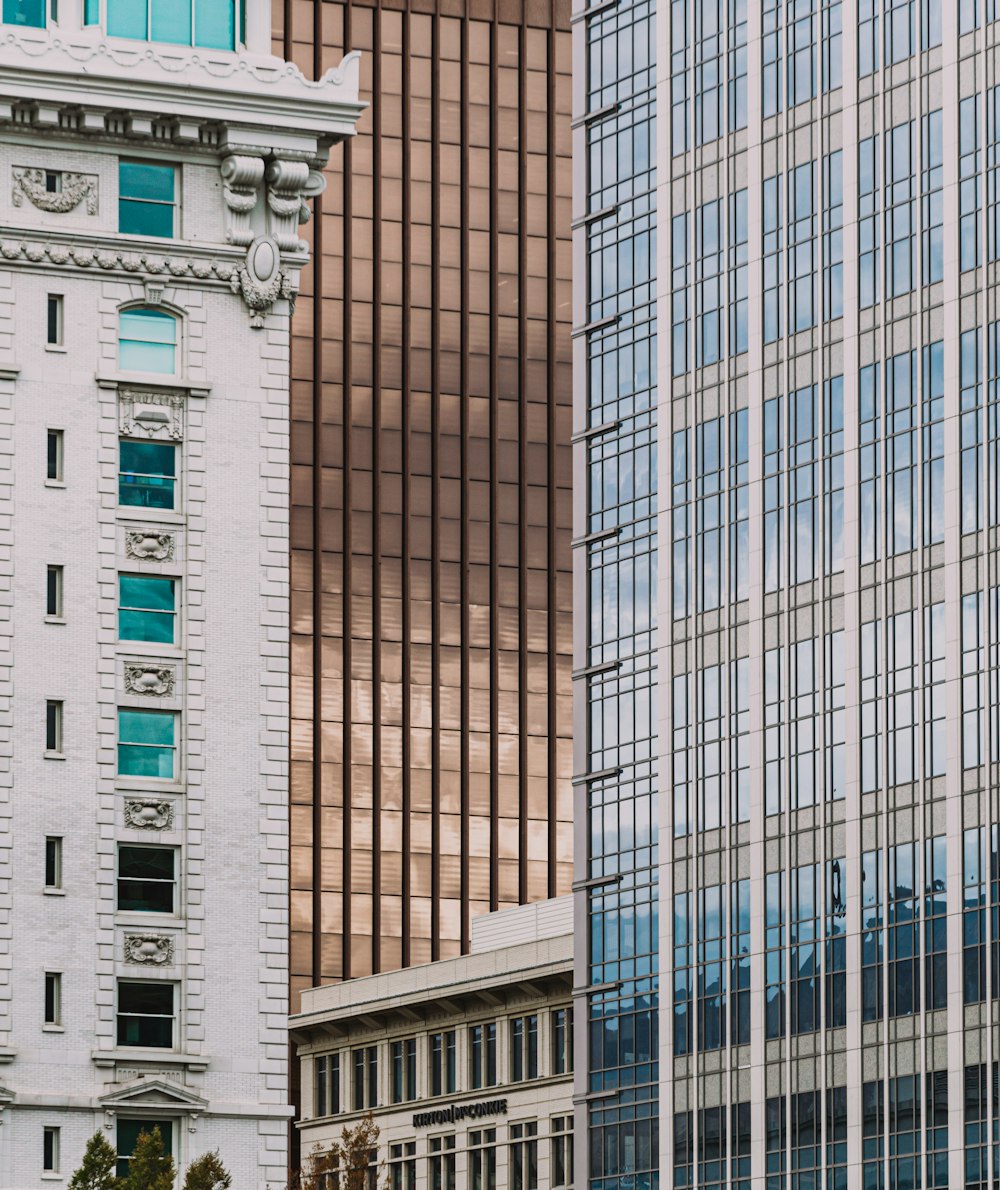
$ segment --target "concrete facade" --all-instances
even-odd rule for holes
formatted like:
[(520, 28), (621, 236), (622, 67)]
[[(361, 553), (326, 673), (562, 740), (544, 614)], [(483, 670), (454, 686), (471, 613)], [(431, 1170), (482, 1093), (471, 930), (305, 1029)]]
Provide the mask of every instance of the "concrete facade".
[[(328, 1146), (371, 1110), (379, 1130), (378, 1163), (394, 1190), (456, 1190), (457, 1186), (545, 1189), (572, 1185), (572, 898), (566, 897), (489, 914), (472, 922), (470, 955), (315, 989), (303, 993), (303, 1011), (290, 1020), (300, 1068), (303, 1116), (298, 1123), (303, 1154)], [(494, 1028), (495, 1077), (475, 1077), (482, 1029)], [(435, 1071), (436, 1055), (450, 1047), (453, 1081)], [(357, 1062), (367, 1063), (371, 1054), (373, 1084), (358, 1084)]]
[[(105, 24), (85, 25), (83, 3), (61, 4), (59, 25), (0, 29), (0, 755), (0, 1187), (25, 1190), (68, 1179), (95, 1129), (121, 1144), (135, 1122), (163, 1122), (180, 1173), (192, 1158), (217, 1147), (240, 1188), (285, 1183), (287, 1158), (288, 814), (288, 401), (290, 308), (308, 252), (297, 231), (333, 143), (351, 134), (360, 110), (356, 56), (314, 83), (269, 53), (268, 4), (249, 0), (245, 44), (229, 51), (106, 37)], [(174, 171), (173, 235), (125, 233), (119, 187), (122, 159)], [(119, 611), (120, 577), (173, 579), (174, 628), (169, 639), (137, 640)], [(122, 441), (173, 448), (174, 505), (124, 502)], [(123, 312), (170, 316), (176, 347), (149, 369), (135, 367)], [(155, 1034), (125, 1015), (136, 988), (172, 989), (170, 1018)], [(137, 854), (145, 865), (154, 855), (174, 873), (171, 894), (126, 879)], [(127, 741), (172, 727), (154, 777)], [(55, 566), (62, 591), (47, 589)], [(50, 299), (60, 299), (50, 334)], [(55, 430), (60, 458), (47, 453)]]

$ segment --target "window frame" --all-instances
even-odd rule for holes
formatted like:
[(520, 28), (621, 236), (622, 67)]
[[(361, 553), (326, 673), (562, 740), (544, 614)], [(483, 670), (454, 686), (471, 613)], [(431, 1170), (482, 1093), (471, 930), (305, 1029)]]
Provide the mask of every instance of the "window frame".
[[(181, 778), (179, 715), (177, 711), (153, 709), (137, 707), (118, 707), (116, 729), (116, 776), (127, 780), (168, 782), (175, 785)], [(173, 727), (172, 744), (148, 744), (141, 741), (122, 740), (122, 715), (131, 715), (155, 717), (158, 721), (165, 721), (169, 717)], [(122, 747), (149, 749), (166, 750), (171, 757), (171, 772), (169, 776), (159, 774), (153, 775), (126, 771), (122, 766)]]
[(430, 1034), (428, 1041), (430, 1074), (430, 1085), (427, 1093), (432, 1097), (457, 1093), (458, 1087), (457, 1029), (438, 1031)]
[(44, 864), (44, 886), (45, 891), (63, 890), (63, 837), (47, 835), (45, 839)]
[[(141, 303), (119, 307), (117, 331), (117, 362), (120, 371), (141, 375), (178, 377), (180, 371), (182, 340), (180, 315), (173, 311)], [(128, 360), (122, 348), (126, 346), (130, 348), (169, 347), (171, 351), (171, 365), (169, 369), (154, 367), (137, 367)], [(173, 340), (151, 338), (141, 339), (124, 335), (124, 320), (146, 318), (151, 326), (158, 324), (165, 327), (169, 323), (173, 328)]]
[[(176, 1052), (179, 1033), (179, 1007), (178, 984), (172, 980), (159, 980), (118, 978), (115, 987), (115, 1040), (118, 1048), (146, 1050), (152, 1053)], [(121, 992), (124, 987), (165, 988), (170, 989), (171, 1001), (171, 1012), (169, 1016), (162, 1014), (130, 1012), (123, 1011)], [(123, 1040), (121, 1036), (123, 1018), (129, 1020), (169, 1020), (170, 1034), (170, 1044), (165, 1046), (149, 1045)]]
[(65, 435), (64, 430), (55, 428), (46, 428), (46, 484), (51, 485), (64, 485), (64, 445)]
[(62, 1028), (62, 972), (44, 971), (44, 980), (43, 1026), (50, 1028)]
[(109, 28), (108, 0), (86, 0), (84, 10), (84, 28), (96, 26), (107, 31), (106, 36), (117, 39), (155, 45), (170, 45), (193, 49), (207, 50), (214, 53), (238, 53), (246, 49), (247, 25), (247, 0), (230, 0), (233, 13), (233, 46), (222, 47), (199, 43), (196, 39), (196, 18), (195, 13), (197, 0), (191, 4), (191, 41), (164, 41), (150, 37), (150, 13), (149, 0), (146, 0), (146, 36), (141, 38), (110, 32)]
[(62, 621), (64, 617), (64, 566), (60, 564), (48, 564), (46, 568), (46, 608), (45, 619), (52, 621)]
[[(128, 1164), (134, 1152), (125, 1157), (121, 1155), (119, 1128), (122, 1123), (131, 1124), (137, 1122), (140, 1126), (136, 1138), (143, 1132), (150, 1133), (159, 1126), (164, 1146), (164, 1151), (174, 1157), (174, 1130), (177, 1119), (165, 1117), (157, 1119), (124, 1115), (117, 1115), (115, 1122), (116, 1175), (120, 1178), (128, 1177)], [(164, 1135), (164, 1125), (168, 1131)]]
[(342, 1114), (341, 1095), (341, 1051), (316, 1055), (314, 1059), (313, 1084), (314, 1093), (313, 1118), (321, 1118), (336, 1116)]
[[(181, 176), (180, 167), (173, 163), (157, 160), (126, 157), (118, 157), (118, 234), (138, 237), (144, 239), (165, 240), (176, 239), (180, 234), (180, 210)], [(172, 184), (172, 197), (169, 202), (137, 196), (123, 194), (122, 173), (122, 166), (143, 166), (170, 172)], [(123, 229), (122, 203), (138, 204), (158, 208), (170, 208), (170, 233), (162, 235), (156, 232), (128, 230)]]
[(391, 1041), (390, 1046), (390, 1097), (393, 1104), (412, 1102), (417, 1098), (417, 1042), (415, 1036)]
[[(154, 914), (159, 918), (179, 916), (180, 890), (179, 853), (177, 847), (162, 844), (125, 842), (119, 841), (116, 846), (115, 855), (115, 907), (117, 913), (131, 913)], [(133, 851), (162, 852), (170, 854), (172, 862), (172, 875), (169, 880), (157, 877), (130, 877), (121, 875), (121, 861), (122, 851), (127, 849)], [(122, 881), (153, 883), (169, 885), (170, 893), (170, 909), (140, 909), (121, 905)]]
[(64, 348), (65, 326), (65, 302), (63, 294), (48, 293), (46, 300), (46, 348)]
[[(181, 454), (178, 443), (127, 437), (119, 437), (117, 481), (117, 504), (118, 508), (136, 509), (157, 514), (164, 512), (175, 512), (179, 510)], [(157, 472), (149, 472), (124, 470), (121, 448), (126, 445), (153, 445), (170, 449), (173, 453), (173, 475)], [(122, 499), (123, 490), (122, 481), (124, 476), (146, 480), (155, 479), (171, 481), (171, 502), (169, 506), (149, 503), (125, 503)], [(164, 490), (135, 483), (131, 490), (138, 492)]]
[[(145, 573), (119, 572), (116, 617), (117, 639), (121, 642), (127, 642), (131, 645), (167, 646), (177, 648), (179, 631), (178, 588), (179, 581), (175, 576)], [(122, 584), (125, 579), (152, 583), (169, 583), (172, 597), (172, 610), (168, 611), (157, 608), (128, 605), (123, 604)], [(128, 636), (123, 635), (122, 611), (137, 616), (155, 617), (148, 622), (153, 624), (162, 622), (162, 618), (170, 617), (171, 633), (168, 640), (160, 640), (152, 637)]]
[(64, 699), (46, 699), (46, 722), (45, 755), (52, 757), (64, 755)]
[(43, 1173), (56, 1174), (60, 1173), (60, 1126), (46, 1125), (43, 1128), (43, 1142), (42, 1169)]

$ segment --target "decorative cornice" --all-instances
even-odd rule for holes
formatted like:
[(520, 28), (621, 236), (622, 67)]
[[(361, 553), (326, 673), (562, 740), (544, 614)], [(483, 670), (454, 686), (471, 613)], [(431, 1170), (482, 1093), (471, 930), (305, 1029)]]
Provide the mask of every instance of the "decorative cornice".
[[(0, 239), (0, 256), (6, 262), (14, 263), (23, 260), (31, 263), (118, 272), (137, 277), (149, 275), (171, 279), (193, 278), (199, 281), (215, 281), (229, 283), (239, 265), (205, 256), (192, 254), (186, 258), (142, 251), (131, 252), (125, 249), (53, 240), (44, 243), (25, 237)], [(301, 259), (295, 265), (304, 263)]]
[[(0, 36), (0, 121), (61, 134), (76, 132), (93, 137), (105, 135), (217, 147), (231, 153), (248, 144), (268, 155), (283, 148), (300, 154), (317, 166), (323, 165), (330, 145), (352, 134), (365, 104), (359, 101), (360, 54), (351, 53), (317, 80), (307, 80), (297, 66), (276, 57), (108, 39), (95, 32), (74, 33), (17, 29)], [(86, 91), (80, 89), (81, 76), (87, 80)]]
[(57, 191), (47, 191), (46, 186), (45, 169), (13, 166), (12, 173), (13, 178), (12, 205), (20, 208), (25, 197), (39, 210), (49, 213), (67, 213), (73, 210), (86, 198), (87, 215), (96, 215), (98, 208), (98, 180), (97, 175), (60, 171), (62, 188)]

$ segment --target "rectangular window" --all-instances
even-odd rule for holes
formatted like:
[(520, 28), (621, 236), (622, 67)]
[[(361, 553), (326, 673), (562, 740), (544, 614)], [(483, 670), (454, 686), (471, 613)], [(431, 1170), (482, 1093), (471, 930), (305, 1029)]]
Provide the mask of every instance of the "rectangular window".
[(378, 1106), (378, 1050), (376, 1045), (353, 1050), (353, 1090), (352, 1105), (354, 1110), (365, 1110)]
[(171, 1049), (174, 1044), (174, 984), (165, 982), (122, 982), (118, 984), (118, 1000), (116, 1022), (116, 1036), (118, 1046)]
[(436, 1096), (457, 1091), (457, 1035), (455, 1031), (433, 1033), (430, 1038), (431, 1064), (431, 1095)]
[(520, 1081), (538, 1077), (538, 1015), (529, 1015), (522, 1017), (512, 1018), (510, 1024), (510, 1037), (511, 1057), (510, 1076), (512, 1081)]
[(172, 165), (133, 161), (119, 161), (119, 229), (120, 233), (165, 238), (173, 237), (175, 233), (176, 186), (176, 169)]
[(428, 1143), (429, 1151), (429, 1190), (456, 1190), (456, 1139), (454, 1135), (430, 1138)]
[(389, 1175), (389, 1190), (416, 1190), (416, 1145), (414, 1141), (390, 1144)]
[(510, 1153), (509, 1182), (511, 1190), (538, 1190), (538, 1128), (537, 1121), (510, 1125), (511, 1146)]
[(151, 643), (176, 644), (176, 605), (175, 580), (151, 575), (119, 575), (118, 639)]
[(170, 780), (174, 779), (177, 771), (176, 752), (176, 715), (172, 712), (130, 710), (120, 709), (118, 713), (118, 774), (125, 776)]
[(172, 374), (176, 371), (177, 321), (173, 315), (158, 309), (134, 308), (121, 312), (119, 320), (119, 365), (122, 370), (167, 374)]
[(552, 1039), (552, 1063), (551, 1074), (567, 1074), (573, 1070), (573, 1041), (572, 1008), (556, 1009), (551, 1013)]
[(63, 617), (63, 567), (58, 565), (49, 565), (47, 569), (46, 602), (46, 615), (50, 617), (59, 618)]
[(61, 753), (63, 749), (63, 702), (59, 700), (46, 700), (46, 751), (52, 753)]
[(166, 913), (174, 913), (176, 909), (176, 853), (174, 848), (120, 845), (118, 849), (117, 906), (118, 910)]
[(314, 1118), (337, 1115), (341, 1113), (340, 1092), (340, 1054), (318, 1055), (314, 1060), (315, 1072), (315, 1091)]
[(165, 1155), (173, 1155), (173, 1124), (171, 1120), (161, 1119), (123, 1119), (119, 1117), (117, 1121), (117, 1149), (118, 1157), (116, 1173), (119, 1178), (128, 1178), (129, 1162), (141, 1133), (151, 1134), (158, 1129), (162, 1142)]
[(61, 975), (57, 973), (45, 973), (44, 992), (44, 1024), (57, 1025), (61, 1023)]
[(497, 1080), (496, 1048), (497, 1027), (495, 1023), (472, 1026), (469, 1030), (470, 1052), (470, 1083), (473, 1090), (495, 1085)]
[(62, 838), (49, 836), (45, 841), (45, 888), (50, 889), (62, 888)]
[(47, 480), (61, 482), (63, 478), (63, 459), (64, 431), (50, 428), (47, 432)]
[(173, 444), (121, 440), (119, 454), (119, 504), (125, 506), (160, 509), (174, 509), (177, 477), (176, 448)]
[(573, 1182), (573, 1116), (554, 1117), (551, 1122), (551, 1174), (550, 1181), (553, 1188), (571, 1187)]
[(62, 295), (50, 294), (47, 297), (47, 345), (63, 345), (63, 307), (64, 299)]
[(43, 1130), (43, 1172), (58, 1172), (60, 1164), (60, 1154), (59, 1150), (60, 1128), (45, 1126)]
[(470, 1131), (468, 1137), (469, 1186), (471, 1190), (497, 1190), (496, 1128), (482, 1130)]
[(45, 28), (46, 22), (46, 0), (3, 0), (3, 23), (26, 27)]
[(391, 1043), (392, 1102), (397, 1103), (410, 1101), (416, 1098), (416, 1040), (413, 1038)]

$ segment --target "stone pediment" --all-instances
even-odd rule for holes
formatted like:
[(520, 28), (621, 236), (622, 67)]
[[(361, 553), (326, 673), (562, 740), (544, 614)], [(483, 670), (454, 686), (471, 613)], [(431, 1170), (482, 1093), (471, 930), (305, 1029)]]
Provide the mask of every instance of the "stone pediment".
[(172, 1109), (193, 1112), (204, 1112), (209, 1102), (188, 1088), (165, 1079), (140, 1077), (100, 1097), (99, 1102), (106, 1111), (121, 1109), (159, 1111)]

